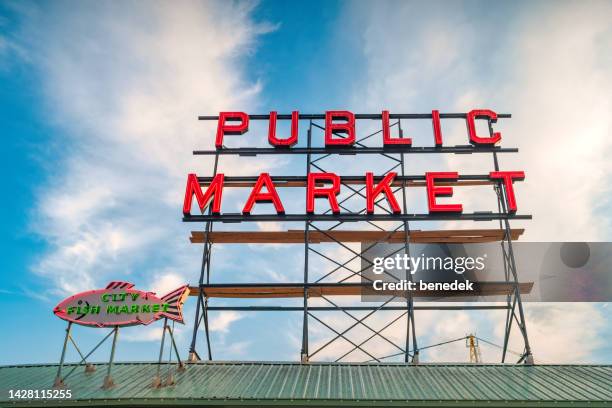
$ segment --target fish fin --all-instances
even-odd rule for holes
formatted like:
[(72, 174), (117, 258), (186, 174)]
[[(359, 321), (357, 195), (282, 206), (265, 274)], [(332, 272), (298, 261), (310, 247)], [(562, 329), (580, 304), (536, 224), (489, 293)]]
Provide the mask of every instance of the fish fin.
[(129, 289), (135, 286), (134, 284), (128, 282), (122, 281), (113, 281), (109, 283), (105, 289)]
[(190, 290), (188, 285), (184, 285), (176, 289), (163, 296), (161, 299), (164, 303), (168, 303), (168, 310), (162, 313), (161, 315), (170, 319), (178, 322), (183, 324), (182, 307), (186, 299), (189, 295)]
[(145, 320), (141, 319), (140, 315), (139, 314), (136, 318), (137, 321), (144, 325), (148, 325), (154, 321), (156, 320), (154, 318), (148, 319), (150, 320)]

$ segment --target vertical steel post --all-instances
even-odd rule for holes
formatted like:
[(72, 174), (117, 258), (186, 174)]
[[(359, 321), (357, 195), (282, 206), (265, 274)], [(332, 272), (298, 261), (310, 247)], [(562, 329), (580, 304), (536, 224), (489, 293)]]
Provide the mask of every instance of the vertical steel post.
[(159, 387), (161, 384), (161, 368), (163, 353), (163, 349), (165, 341), (166, 330), (167, 326), (167, 318), (164, 319), (162, 338), (161, 339), (159, 355), (158, 360), (157, 370), (157, 374), (153, 382), (153, 387)]
[[(412, 294), (408, 291), (406, 294), (407, 320), (406, 335), (404, 362), (409, 362), (409, 358), (411, 329), (412, 329), (412, 333), (414, 348), (412, 363), (418, 363), (418, 354), (419, 354), (417, 342), (414, 315), (414, 306)], [(410, 229), (408, 221), (404, 221), (404, 250), (406, 255), (410, 257), (410, 248), (409, 244), (410, 240)], [(402, 190), (403, 210), (404, 214), (408, 214), (406, 191), (406, 183), (405, 179), (402, 183)], [(400, 154), (401, 175), (405, 177), (405, 160), (404, 153)], [(403, 130), (401, 126), (401, 122), (398, 118), (399, 137), (404, 138)], [(411, 283), (412, 279), (412, 274), (406, 270), (407, 278)]]
[[(203, 287), (205, 273), (206, 275), (206, 282), (210, 283), (210, 259), (211, 245), (209, 241), (209, 234), (212, 229), (212, 222), (207, 220), (205, 227), (201, 271), (199, 281), (199, 289), (198, 300), (196, 308), (192, 338), (189, 351), (189, 361), (197, 361), (199, 357), (196, 349), (197, 335), (200, 323), (200, 309), (201, 307), (205, 326), (205, 333), (207, 342), (208, 360), (212, 359), (210, 340), (208, 326), (208, 315), (207, 311), (208, 305), (208, 300), (204, 298)], [(213, 170), (213, 177), (217, 175), (219, 157), (219, 153), (216, 151)], [(210, 216), (212, 208), (208, 207), (208, 212)]]
[(70, 337), (72, 322), (68, 322), (67, 328), (66, 329), (66, 333), (63, 345), (60, 361), (56, 377), (54, 383), (53, 387), (60, 388), (66, 385), (64, 384), (61, 376), (61, 372), (64, 364), (68, 341)]
[[(304, 281), (303, 304), (304, 311), (303, 312), (303, 330), (302, 337), (301, 362), (305, 363), (309, 361), (308, 332), (308, 284), (309, 276), (308, 272), (309, 264), (308, 266), (309, 250), (309, 233), (310, 221), (305, 221), (304, 242), (305, 247), (304, 254)], [(312, 120), (310, 120), (307, 135), (307, 145), (310, 149), (312, 140)], [(307, 155), (306, 171), (307, 177), (310, 173), (311, 161), (310, 151)]]
[[(533, 364), (533, 357), (529, 343), (523, 307), (521, 297), (517, 270), (512, 245), (511, 229), (507, 214), (506, 199), (507, 195), (503, 183), (499, 182), (498, 187), (500, 193), (498, 196), (499, 203), (505, 216), (503, 220), (505, 228), (505, 233), (501, 245), (504, 252), (504, 263), (508, 262), (505, 254), (506, 248), (503, 241), (506, 241), (509, 261), (508, 269), (512, 272), (512, 277), (514, 281), (514, 295), (519, 314), (519, 320), (518, 325), (524, 341), (524, 353), (519, 361), (520, 362), (524, 360), (526, 364)], [(494, 170), (499, 172), (499, 163), (497, 153), (493, 152)], [(493, 135), (492, 121), (488, 120), (489, 134)], [(504, 345), (507, 346), (510, 329), (505, 334)]]
[(185, 369), (185, 366), (183, 362), (180, 357), (179, 353), (174, 337), (174, 329), (173, 331), (174, 325), (174, 321), (173, 323), (173, 327), (168, 326), (167, 329), (170, 336), (172, 346), (174, 350), (179, 365), (178, 370), (181, 371)]
[(111, 372), (115, 353), (119, 327), (115, 325), (112, 344), (109, 362), (107, 370), (107, 374), (105, 378), (104, 377), (103, 389), (109, 389), (115, 386), (113, 379), (112, 381)]
[(197, 332), (201, 320), (200, 315), (200, 308), (204, 306), (202, 305), (203, 301), (202, 298), (203, 296), (200, 288), (197, 299), (195, 317), (191, 344), (190, 345), (188, 359), (190, 361), (195, 361), (200, 360), (196, 350), (196, 346)]

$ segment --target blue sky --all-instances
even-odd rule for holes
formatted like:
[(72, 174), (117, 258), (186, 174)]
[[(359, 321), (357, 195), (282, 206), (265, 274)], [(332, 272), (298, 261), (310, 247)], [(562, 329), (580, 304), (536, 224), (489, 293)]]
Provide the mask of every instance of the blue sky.
[[(201, 249), (188, 243), (189, 226), (179, 222), (186, 173), (210, 174), (210, 162), (190, 152), (213, 147), (214, 128), (194, 118), (223, 110), (319, 112), (337, 107), (363, 112), (387, 109), (406, 112), (463, 111), (478, 107), (513, 113), (514, 119), (502, 128), (509, 144), (521, 147), (521, 153), (505, 164), (526, 170), (528, 180), (516, 189), (520, 202), (534, 217), (524, 239), (536, 241), (609, 240), (610, 110), (612, 104), (610, 2), (517, 2), (492, 6), (486, 2), (254, 2), (155, 3), (146, 7), (140, 3), (1, 2), (0, 7), (0, 122), (5, 182), (2, 197), (0, 303), (9, 332), (2, 336), (0, 364), (55, 361), (59, 356), (64, 324), (50, 313), (55, 303), (75, 290), (104, 286), (110, 279), (127, 279), (144, 289), (169, 290), (183, 282), (196, 282)], [(600, 304), (528, 305), (528, 323), (537, 360), (548, 362), (612, 362), (612, 353), (605, 339), (612, 334), (608, 306)], [(215, 358), (224, 359), (298, 359), (301, 316), (227, 313), (212, 317)], [(215, 252), (215, 277), (222, 281), (298, 281), (303, 257), (301, 248), (234, 248), (226, 246)], [(500, 337), (496, 317), (461, 313), (451, 316), (424, 314), (418, 321), (422, 345), (475, 330), (494, 341)], [(158, 327), (123, 331), (118, 359), (147, 360), (156, 356)], [(265, 162), (253, 160), (223, 162), (228, 174), (301, 172), (303, 163), (284, 159)], [(452, 157), (434, 162), (429, 158), (414, 161), (412, 172), (448, 167), (471, 173), (491, 164)], [(424, 355), (429, 361), (466, 358), (462, 347)], [(82, 328), (75, 335), (85, 344), (92, 344), (102, 335)], [(179, 334), (179, 349), (187, 350), (190, 323)], [(497, 349), (483, 349), (484, 359), (497, 360)], [(314, 343), (330, 334), (314, 328)], [(461, 126), (447, 128), (450, 137), (461, 133)], [(578, 344), (581, 350), (569, 355), (566, 350)], [(192, 316), (191, 301), (185, 315)], [(248, 267), (238, 258), (246, 255)]]

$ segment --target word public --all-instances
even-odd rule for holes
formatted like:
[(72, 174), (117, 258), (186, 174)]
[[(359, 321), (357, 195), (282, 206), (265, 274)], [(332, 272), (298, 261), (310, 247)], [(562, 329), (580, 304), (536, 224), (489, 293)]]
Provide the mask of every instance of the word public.
[[(325, 146), (331, 148), (352, 146), (356, 143), (355, 120), (355, 114), (349, 111), (325, 111)], [(244, 112), (221, 112), (219, 116), (215, 143), (216, 149), (222, 149), (225, 135), (240, 135), (246, 133), (249, 127), (249, 115)], [(477, 135), (475, 121), (477, 119), (487, 119), (495, 123), (498, 117), (495, 111), (483, 109), (472, 110), (466, 114), (467, 127), (470, 143), (474, 145), (489, 146), (497, 144), (501, 139), (501, 132), (495, 132), (486, 137)], [(291, 127), (290, 136), (285, 138), (279, 138), (276, 133), (278, 113), (272, 110), (269, 116), (268, 141), (270, 145), (279, 148), (286, 148), (295, 145), (298, 141), (299, 111), (293, 111), (291, 115)], [(408, 147), (412, 145), (412, 138), (392, 137), (389, 111), (385, 110), (381, 113), (383, 146), (393, 146), (402, 145)], [(439, 111), (433, 110), (431, 114), (434, 140), (436, 146), (441, 147), (443, 143)]]
[[(225, 179), (223, 172), (214, 176), (203, 192), (196, 174), (188, 174), (183, 209), (184, 216), (190, 216), (194, 195), (201, 213), (210, 207), (212, 215), (220, 215)], [(337, 215), (341, 212), (337, 197), (340, 192), (342, 181), (341, 176), (328, 172), (308, 173), (306, 183), (306, 213), (315, 214), (315, 198), (326, 199), (332, 212)], [(464, 207), (459, 203), (439, 203), (437, 198), (453, 196), (453, 187), (448, 184), (458, 180), (460, 175), (456, 172), (425, 172), (425, 183), (429, 213), (461, 213)], [(326, 111), (325, 116), (325, 148), (353, 146), (356, 142), (355, 125), (355, 115), (348, 111)], [(365, 197), (367, 214), (372, 214), (378, 198), (384, 196), (392, 213), (399, 215), (402, 211), (391, 188), (398, 173), (390, 172), (376, 178), (372, 172), (365, 172)], [(277, 214), (285, 214), (285, 209), (272, 179), (268, 173), (261, 173), (255, 183), (242, 211), (243, 215), (250, 215), (256, 203), (272, 203)], [(223, 140), (226, 135), (239, 135), (248, 131), (249, 123), (249, 115), (244, 112), (221, 112), (218, 117), (218, 122), (215, 145), (218, 150), (223, 149)], [(490, 146), (497, 144), (502, 138), (501, 132), (492, 132), (487, 137), (477, 135), (475, 119), (487, 119), (492, 122), (497, 121), (497, 115), (493, 110), (479, 109), (467, 112), (466, 117), (469, 140), (473, 145)], [(291, 129), (289, 137), (279, 138), (276, 133), (278, 112), (270, 112), (269, 121), (268, 142), (273, 146), (279, 148), (289, 148), (298, 142), (299, 111), (294, 111), (291, 115)], [(506, 193), (507, 207), (508, 213), (516, 213), (517, 205), (513, 187), (514, 181), (524, 180), (525, 175), (523, 171), (493, 171), (488, 174), (488, 178), (493, 182), (503, 183)], [(409, 149), (413, 141), (409, 138), (391, 136), (390, 112), (385, 110), (381, 113), (383, 145), (402, 145)], [(433, 110), (431, 115), (435, 146), (439, 147), (443, 145), (439, 111)]]

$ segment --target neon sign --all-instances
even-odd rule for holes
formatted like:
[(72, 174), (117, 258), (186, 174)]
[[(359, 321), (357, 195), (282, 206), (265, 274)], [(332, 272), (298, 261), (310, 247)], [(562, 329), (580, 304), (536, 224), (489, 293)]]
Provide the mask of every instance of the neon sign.
[[(183, 215), (189, 220), (194, 199), (202, 214), (209, 208), (213, 216), (223, 216), (221, 211), (223, 191), (226, 184), (224, 173), (217, 173), (208, 183), (204, 192), (196, 174), (188, 174), (183, 206)], [(441, 203), (437, 200), (442, 197), (452, 197), (454, 192), (452, 184), (461, 178), (459, 172), (425, 172), (424, 177), (429, 215), (460, 214), (464, 211), (461, 203)], [(306, 192), (305, 215), (315, 214), (315, 202), (317, 198), (325, 198), (328, 207), (335, 216), (341, 213), (337, 198), (343, 183), (343, 178), (333, 172), (308, 173), (305, 180)], [(355, 128), (356, 115), (349, 111), (336, 110), (325, 112), (324, 142), (326, 151), (332, 152), (336, 149), (353, 147), (357, 140)], [(384, 198), (393, 214), (401, 214), (401, 209), (391, 188), (398, 175), (394, 172), (378, 175), (366, 171), (363, 181), (365, 185), (366, 216), (374, 213), (374, 204), (378, 198)], [(242, 209), (242, 215), (249, 217), (257, 203), (272, 203), (277, 216), (285, 216), (285, 210), (272, 177), (267, 173), (260, 173)], [(501, 141), (502, 133), (491, 131), (488, 136), (478, 135), (476, 129), (476, 119), (485, 119), (491, 123), (495, 123), (499, 117), (496, 112), (486, 109), (475, 109), (465, 114), (468, 140), (474, 149), (493, 147)], [(218, 152), (222, 152), (224, 139), (227, 135), (241, 135), (249, 131), (249, 115), (244, 112), (221, 112), (218, 117), (215, 145)], [(290, 135), (279, 136), (276, 131), (279, 114), (274, 111), (269, 113), (268, 143), (276, 149), (293, 150), (299, 139), (298, 129), (300, 116), (298, 111), (291, 112), (291, 119)], [(490, 182), (502, 185), (505, 191), (508, 214), (514, 215), (518, 208), (513, 186), (514, 181), (523, 181), (525, 177), (524, 171), (497, 171), (488, 172), (487, 178)], [(408, 153), (416, 149), (412, 145), (412, 139), (392, 134), (390, 119), (393, 115), (385, 109), (379, 116), (381, 121), (382, 148), (393, 148), (394, 153)], [(445, 147), (440, 122), (441, 114), (434, 109), (431, 114), (434, 148), (442, 152)], [(367, 153), (368, 148), (364, 147), (356, 150)]]
[(186, 284), (159, 298), (155, 293), (133, 289), (134, 285), (128, 282), (115, 281), (110, 283), (103, 289), (93, 290), (79, 293), (68, 298), (59, 303), (54, 309), (54, 314), (64, 320), (85, 326), (104, 327), (129, 326), (142, 324), (147, 325), (159, 319), (166, 318), (183, 323), (182, 307), (184, 302), (189, 294), (189, 288)]

